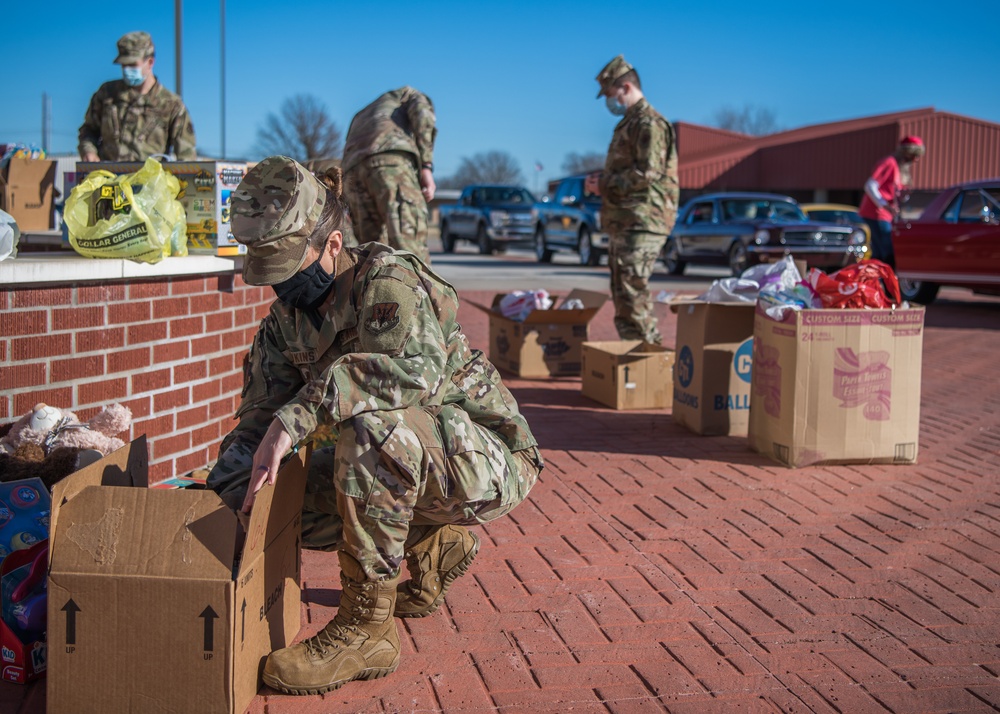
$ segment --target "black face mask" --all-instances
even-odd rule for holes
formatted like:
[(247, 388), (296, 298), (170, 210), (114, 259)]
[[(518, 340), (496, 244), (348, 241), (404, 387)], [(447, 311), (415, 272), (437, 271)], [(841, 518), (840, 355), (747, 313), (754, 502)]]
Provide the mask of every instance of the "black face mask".
[(279, 300), (288, 305), (297, 309), (309, 312), (317, 310), (324, 302), (333, 286), (335, 276), (325, 272), (318, 259), (308, 267), (284, 281), (272, 286)]

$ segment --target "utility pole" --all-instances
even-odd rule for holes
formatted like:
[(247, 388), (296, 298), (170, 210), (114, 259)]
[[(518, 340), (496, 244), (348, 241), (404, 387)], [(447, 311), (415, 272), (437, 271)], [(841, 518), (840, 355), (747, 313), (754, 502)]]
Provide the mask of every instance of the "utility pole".
[(178, 96), (182, 96), (182, 0), (175, 0), (175, 71), (176, 75), (175, 84), (175, 91)]
[(48, 94), (43, 92), (42, 99), (42, 149), (47, 154), (49, 154), (51, 133), (51, 98)]
[(225, 0), (220, 0), (220, 48), (221, 56), (220, 60), (221, 74), (221, 90), (220, 94), (221, 102), (221, 154), (220, 158), (224, 160), (226, 157), (226, 58), (225, 43), (226, 33), (225, 28), (226, 8), (226, 4)]

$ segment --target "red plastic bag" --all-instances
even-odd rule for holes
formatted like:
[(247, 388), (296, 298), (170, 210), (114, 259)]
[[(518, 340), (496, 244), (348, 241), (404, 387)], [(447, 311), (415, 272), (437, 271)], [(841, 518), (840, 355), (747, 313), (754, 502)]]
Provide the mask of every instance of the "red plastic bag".
[(902, 303), (897, 279), (891, 267), (879, 260), (866, 260), (850, 265), (829, 276), (819, 270), (813, 269), (809, 275), (809, 282), (821, 298), (824, 308), (858, 309), (871, 308), (892, 308)]

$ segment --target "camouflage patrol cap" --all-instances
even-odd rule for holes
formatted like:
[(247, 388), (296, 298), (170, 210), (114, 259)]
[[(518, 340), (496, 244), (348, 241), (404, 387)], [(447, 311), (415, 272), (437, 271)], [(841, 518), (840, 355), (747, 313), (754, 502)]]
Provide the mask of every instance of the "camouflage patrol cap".
[(626, 61), (622, 55), (618, 55), (607, 64), (599, 73), (596, 78), (601, 87), (597, 95), (597, 99), (610, 90), (615, 81), (624, 75), (628, 72), (633, 70), (633, 66)]
[(153, 55), (155, 51), (151, 37), (148, 33), (141, 31), (126, 33), (117, 41), (118, 55), (113, 62), (122, 65), (136, 64)]
[(309, 237), (315, 228), (326, 201), (327, 189), (313, 174), (293, 159), (283, 156), (272, 156), (259, 163), (248, 172), (231, 196), (231, 226), (234, 239), (248, 247), (243, 268), (243, 278), (250, 285), (273, 285), (288, 279), (298, 271), (305, 259)]

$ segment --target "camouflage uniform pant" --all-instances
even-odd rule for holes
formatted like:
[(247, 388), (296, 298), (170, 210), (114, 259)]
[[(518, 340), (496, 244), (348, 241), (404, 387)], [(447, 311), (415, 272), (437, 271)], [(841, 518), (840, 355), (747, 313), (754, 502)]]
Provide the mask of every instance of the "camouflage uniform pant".
[(310, 463), (303, 513), (303, 547), (345, 551), (357, 559), (371, 579), (391, 574), (400, 567), (408, 539), (410, 545), (428, 531), (427, 526), (449, 524), (476, 525), (500, 518), (525, 499), (538, 478), (539, 468), (536, 448), (511, 453), (496, 434), (472, 422), (466, 412), (455, 407), (413, 408), (365, 413), (341, 423), (336, 446), (316, 450)]
[(609, 264), (611, 279), (611, 291), (615, 309), (615, 325), (621, 340), (644, 340), (649, 343), (660, 344), (662, 339), (658, 329), (648, 285), (655, 263), (666, 241), (665, 235), (636, 231), (628, 231), (611, 236), (609, 244)]
[(412, 252), (429, 265), (427, 207), (419, 183), (416, 163), (413, 156), (405, 152), (385, 152), (371, 156), (349, 170), (345, 176), (345, 193), (351, 212), (354, 232), (359, 243), (378, 241), (389, 244), (392, 248)]

